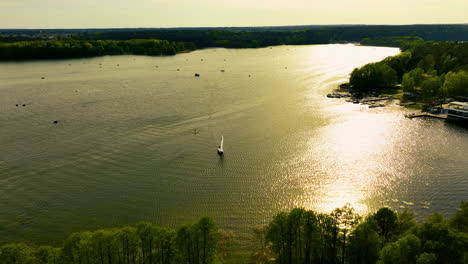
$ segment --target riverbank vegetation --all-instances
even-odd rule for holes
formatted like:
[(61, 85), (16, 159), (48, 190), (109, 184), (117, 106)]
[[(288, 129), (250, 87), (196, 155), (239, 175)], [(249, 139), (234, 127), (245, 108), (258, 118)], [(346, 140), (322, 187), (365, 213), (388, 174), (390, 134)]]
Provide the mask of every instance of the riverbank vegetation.
[(417, 224), (412, 213), (405, 211), (397, 213), (388, 208), (381, 208), (376, 212), (363, 218), (356, 214), (353, 209), (348, 206), (334, 210), (331, 214), (319, 214), (315, 212), (303, 209), (296, 209), (278, 214), (266, 228), (267, 245), (271, 250), (275, 263), (285, 264), (302, 263), (377, 263), (382, 264), (421, 263), (468, 263), (468, 203), (462, 202), (460, 208), (451, 219), (446, 219), (436, 212), (425, 222)]
[(401, 47), (405, 44), (408, 43), (421, 42), (425, 41), (420, 37), (410, 36), (389, 36), (391, 37), (371, 38), (365, 38), (360, 41), (361, 46), (362, 45), (371, 46), (376, 46), (395, 47)]
[(361, 96), (372, 93), (380, 94), (382, 89), (394, 87), (400, 83), (403, 90), (410, 97), (414, 100), (428, 104), (435, 104), (443, 102), (447, 98), (467, 98), (468, 94), (468, 42), (445, 42), (423, 41), (416, 39), (411, 39), (408, 41), (402, 41), (400, 45), (402, 53), (396, 56), (390, 57), (380, 62), (368, 64), (360, 68), (355, 69), (351, 74), (350, 79), (350, 91)]
[[(453, 217), (446, 219), (436, 212), (425, 222), (417, 224), (412, 213), (405, 211), (397, 212), (385, 207), (364, 218), (360, 216), (348, 205), (336, 209), (330, 214), (320, 213), (299, 208), (277, 214), (267, 226), (257, 232), (258, 246), (253, 249), (251, 263), (263, 264), (270, 263), (286, 264), (343, 263), (377, 263), (381, 264), (400, 263), (468, 263), (468, 202), (462, 202), (460, 207)], [(0, 264), (101, 264), (105, 263), (146, 264), (153, 263), (208, 264), (225, 263), (233, 244), (233, 234), (218, 229), (212, 219), (204, 217), (195, 223), (182, 226), (176, 230), (144, 222), (122, 228), (73, 233), (63, 243), (62, 247), (38, 246), (29, 246), (23, 243), (7, 244), (0, 247)]]
[(128, 54), (157, 56), (166, 55), (174, 55), (180, 52), (196, 49), (191, 43), (177, 42), (171, 42), (166, 40), (144, 39), (120, 40), (77, 40), (67, 39), (65, 40), (42, 40), (0, 43), (0, 60), (12, 60), (43, 59), (75, 58), (108, 55)]
[(201, 264), (222, 263), (227, 254), (227, 250), (232, 242), (232, 234), (219, 230), (212, 219), (205, 217), (195, 223), (184, 225), (176, 230), (166, 227), (159, 227), (147, 222), (141, 222), (133, 226), (127, 226), (122, 228), (73, 233), (64, 241), (62, 246), (58, 248), (47, 246), (31, 247), (23, 243), (3, 245), (0, 249), (0, 264), (101, 264), (105, 263), (136, 264), (167, 264), (176, 263)]

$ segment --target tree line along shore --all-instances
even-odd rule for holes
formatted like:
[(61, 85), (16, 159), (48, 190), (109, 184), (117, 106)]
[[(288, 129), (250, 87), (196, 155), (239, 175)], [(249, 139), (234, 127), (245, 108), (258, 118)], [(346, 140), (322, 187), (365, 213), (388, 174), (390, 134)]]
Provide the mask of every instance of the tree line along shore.
[(198, 49), (213, 47), (236, 48), (254, 48), (281, 45), (296, 45), (342, 43), (361, 43), (365, 45), (376, 45), (399, 46), (401, 41), (413, 38), (424, 39), (430, 41), (468, 41), (468, 25), (462, 24), (458, 25), (421, 25), (387, 26), (356, 25), (348, 26), (303, 26), (281, 27), (227, 28), (186, 28), (164, 29), (128, 29), (36, 30), (0, 30), (0, 60), (23, 60), (69, 58), (85, 57), (120, 54), (132, 54), (156, 56), (165, 55), (172, 55), (182, 52)]
[[(449, 99), (458, 98), (462, 101), (468, 101), (468, 42), (458, 41), (444, 41), (448, 39), (468, 39), (468, 25), (444, 26), (421, 26), (384, 27), (370, 26), (329, 27), (295, 31), (276, 31), (244, 32), (201, 29), (187, 30), (168, 30), (114, 31), (75, 33), (70, 35), (60, 36), (53, 40), (42, 40), (16, 41), (19, 37), (12, 35), (0, 35), (0, 60), (9, 61), (39, 59), (52, 59), (75, 58), (123, 54), (131, 54), (155, 56), (170, 55), (208, 47), (245, 48), (254, 48), (274, 45), (305, 44), (321, 44), (354, 41), (366, 45), (399, 47), (402, 52), (398, 55), (387, 58), (380, 62), (368, 64), (353, 71), (350, 76), (349, 92), (355, 97), (363, 97), (371, 95), (391, 94), (401, 99), (425, 107), (444, 103)], [(390, 34), (404, 34), (415, 34), (411, 36), (393, 36)], [(165, 38), (167, 40), (151, 39), (153, 37)], [(428, 37), (425, 41), (421, 36)]]
[[(416, 223), (413, 213), (406, 211), (396, 212), (389, 208), (384, 207), (365, 217), (359, 216), (349, 204), (330, 213), (319, 213), (301, 208), (295, 208), (288, 212), (280, 212), (265, 226), (257, 230), (256, 245), (252, 247), (250, 263), (263, 264), (272, 263), (283, 264), (360, 263), (398, 264), (405, 263), (430, 264), (443, 263), (468, 263), (468, 202), (461, 202), (460, 207), (451, 218), (445, 218), (436, 212), (422, 223)], [(74, 233), (68, 236), (60, 247), (28, 245), (24, 243), (5, 244), (0, 247), (0, 264), (7, 264), (133, 264), (148, 264), (152, 263), (169, 264), (216, 264), (229, 263), (235, 235), (219, 229), (212, 219), (205, 217), (195, 223), (187, 224), (175, 229), (158, 226), (148, 222), (140, 222), (133, 226)]]
[[(399, 38), (374, 40), (383, 45), (387, 40), (391, 43), (399, 43), (402, 53), (385, 59), (376, 63), (371, 63), (355, 69), (351, 72), (349, 85), (341, 86), (348, 88), (352, 95), (360, 98), (371, 95), (375, 96), (382, 95), (392, 95), (402, 100), (420, 104), (425, 107), (429, 107), (443, 104), (453, 100), (468, 101), (468, 42), (440, 42), (411, 38), (406, 39)], [(372, 40), (366, 42), (372, 44)]]

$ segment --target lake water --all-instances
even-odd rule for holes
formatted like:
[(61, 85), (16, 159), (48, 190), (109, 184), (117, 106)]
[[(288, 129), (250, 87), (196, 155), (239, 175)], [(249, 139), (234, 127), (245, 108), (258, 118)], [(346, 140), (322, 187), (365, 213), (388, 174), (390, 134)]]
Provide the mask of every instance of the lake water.
[[(387, 107), (371, 109), (324, 96), (344, 81), (353, 68), (397, 54), (399, 49), (348, 45), (313, 45), (234, 50), (222, 49), (207, 49), (170, 57), (117, 56), (55, 61), (0, 63), (0, 236), (4, 241), (27, 240), (39, 243), (58, 243), (70, 232), (126, 225), (142, 220), (173, 226), (195, 220), (204, 215), (212, 216), (222, 228), (234, 231), (240, 248), (247, 249), (253, 228), (269, 221), (277, 212), (299, 206), (325, 213), (349, 203), (363, 215), (382, 206), (390, 206), (397, 210), (410, 209), (422, 220), (436, 210), (448, 217), (454, 213), (461, 200), (468, 200), (468, 129), (439, 120), (403, 118), (406, 111), (391, 102)], [(220, 158), (215, 151), (224, 135), (224, 158)]]

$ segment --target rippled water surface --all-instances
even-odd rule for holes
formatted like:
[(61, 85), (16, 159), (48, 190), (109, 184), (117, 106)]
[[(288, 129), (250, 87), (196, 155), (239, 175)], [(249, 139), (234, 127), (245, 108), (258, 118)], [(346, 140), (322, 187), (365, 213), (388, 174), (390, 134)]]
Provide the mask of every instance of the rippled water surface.
[[(346, 79), (352, 68), (399, 53), (398, 49), (339, 45), (290, 46), (240, 50), (210, 49), (169, 57), (119, 56), (72, 60), (10, 63), (0, 63), (0, 236), (7, 241), (25, 239), (41, 243), (54, 243), (74, 231), (124, 225), (143, 220), (174, 226), (207, 215), (214, 217), (221, 227), (235, 232), (238, 241), (249, 241), (253, 227), (263, 224), (279, 211), (297, 206), (327, 212), (348, 202), (363, 214), (387, 205), (399, 210), (409, 208), (422, 220), (435, 210), (447, 216), (453, 213), (461, 200), (468, 200), (468, 129), (438, 120), (404, 119), (405, 110), (391, 103), (385, 108), (372, 109), (323, 96)], [(223, 134), (225, 155), (221, 160), (215, 152)]]

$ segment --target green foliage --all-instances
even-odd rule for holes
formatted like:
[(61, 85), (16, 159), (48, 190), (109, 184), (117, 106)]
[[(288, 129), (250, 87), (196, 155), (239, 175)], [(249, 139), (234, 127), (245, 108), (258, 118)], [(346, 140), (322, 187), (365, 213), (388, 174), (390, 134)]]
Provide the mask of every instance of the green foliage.
[(68, 40), (47, 40), (27, 41), (7, 43), (0, 42), (0, 60), (15, 60), (38, 59), (51, 59), (66, 58), (87, 57), (107, 55), (131, 54), (157, 56), (166, 55), (174, 55), (179, 52), (187, 50), (191, 50), (195, 49), (194, 43), (175, 42), (171, 42), (164, 40), (149, 39), (113, 40)]
[(399, 235), (403, 235), (407, 232), (411, 230), (413, 228), (417, 226), (417, 224), (413, 213), (405, 210), (406, 211), (398, 212), (397, 217), (397, 234)]
[(459, 73), (450, 72), (445, 75), (445, 81), (443, 85), (444, 94), (445, 92), (447, 96), (448, 97), (453, 97), (461, 95), (462, 96), (467, 96), (468, 94), (468, 72), (463, 71), (457, 72)]
[(421, 69), (425, 72), (428, 73), (434, 70), (435, 64), (435, 60), (433, 55), (431, 54), (430, 54), (426, 56), (419, 62), (417, 67)]
[(182, 226), (177, 232), (176, 241), (178, 253), (177, 263), (198, 264), (209, 264), (213, 263), (217, 260), (216, 255), (219, 236), (218, 230), (214, 222), (209, 218), (202, 218), (199, 222)]
[(417, 257), (420, 250), (421, 244), (419, 238), (412, 234), (409, 234), (404, 237), (392, 243), (388, 244), (381, 250), (379, 263), (386, 264), (398, 264), (415, 263)]
[(408, 92), (413, 92), (420, 88), (422, 81), (425, 79), (424, 70), (420, 68), (416, 68), (404, 74), (403, 77), (402, 83), (403, 91)]
[[(329, 215), (319, 214), (301, 209), (295, 209), (277, 214), (267, 227), (266, 241), (270, 243), (272, 251), (276, 258), (276, 263), (286, 264), (303, 263), (379, 263), (383, 264), (392, 263), (404, 264), (417, 263), (465, 263), (468, 258), (468, 234), (464, 233), (468, 208), (468, 203), (462, 202), (460, 209), (455, 216), (448, 221), (439, 214), (434, 214), (424, 223), (417, 225), (413, 214), (406, 211), (396, 213), (388, 208), (382, 208), (358, 224), (358, 217), (349, 205), (335, 210)], [(315, 232), (309, 234), (305, 231), (307, 226), (304, 220), (307, 213), (316, 216), (316, 220), (311, 222)], [(313, 253), (310, 258), (305, 258), (308, 249), (312, 249)], [(348, 236), (343, 236), (346, 232), (350, 232)]]
[(420, 238), (422, 251), (428, 253), (436, 254), (438, 263), (463, 263), (464, 256), (468, 251), (468, 242), (466, 234), (460, 233), (450, 228), (448, 221), (443, 218), (440, 214), (434, 213), (429, 219), (415, 230), (414, 233)]
[(418, 258), (416, 262), (416, 264), (433, 264), (437, 263), (437, 258), (435, 254), (431, 253), (422, 253)]
[(381, 247), (382, 242), (379, 235), (376, 230), (379, 229), (375, 220), (371, 217), (364, 222), (356, 227), (356, 228), (352, 233), (349, 238), (348, 255), (348, 263), (353, 264), (367, 264), (376, 263), (379, 258), (379, 254)]
[(410, 63), (412, 56), (412, 55), (411, 51), (404, 51), (398, 55), (386, 58), (382, 62), (386, 64), (396, 71), (397, 73), (398, 80), (401, 80), (404, 73), (407, 72), (410, 67), (409, 63)]
[(285, 264), (286, 263), (338, 263), (337, 255), (338, 247), (338, 225), (334, 218), (328, 215), (317, 215), (312, 211), (308, 211), (302, 208), (297, 208), (287, 213), (283, 212), (276, 215), (270, 224), (266, 227), (266, 241), (271, 244), (271, 249), (276, 257), (277, 263)]
[[(196, 223), (183, 226), (177, 232), (170, 228), (156, 226), (147, 222), (137, 223), (135, 227), (129, 226), (117, 229), (105, 230), (99, 230), (92, 232), (79, 232), (71, 234), (64, 242), (62, 248), (54, 248), (47, 246), (43, 246), (36, 248), (31, 248), (24, 244), (8, 244), (0, 247), (0, 264), (110, 264), (114, 263), (127, 264), (173, 264), (177, 263), (204, 264), (222, 263), (224, 257), (218, 254), (218, 241), (220, 234), (213, 220), (206, 217)], [(223, 254), (227, 255), (232, 243), (232, 236), (231, 240), (223, 244)]]
[(31, 248), (29, 248), (26, 244), (22, 243), (17, 243), (19, 244), (7, 244), (0, 248), (0, 264), (33, 264), (33, 256)]
[(400, 47), (405, 43), (416, 43), (425, 41), (421, 37), (407, 36), (389, 36), (391, 37), (371, 38), (366, 38), (362, 39), (360, 43), (361, 45), (376, 46), (398, 47)]
[[(397, 77), (401, 82), (404, 92), (412, 93), (417, 92), (421, 94), (417, 99), (427, 103), (436, 101), (441, 98), (463, 96), (468, 96), (468, 55), (468, 43), (461, 42), (407, 41), (402, 40), (400, 48), (404, 51), (399, 55), (387, 58), (379, 63), (370, 64), (358, 69), (355, 69), (351, 75), (350, 82), (354, 91), (360, 94), (365, 94), (373, 92), (379, 92), (382, 86), (388, 85), (383, 77), (377, 77), (375, 66), (382, 63), (387, 65), (397, 73)], [(382, 74), (379, 76), (386, 76)]]
[(392, 87), (396, 84), (397, 80), (397, 75), (396, 71), (389, 66), (384, 63), (371, 63), (359, 68), (354, 69), (351, 75), (350, 80), (351, 92), (358, 94), (364, 94), (375, 90)]
[[(356, 264), (379, 263), (383, 264), (394, 263), (403, 264), (408, 263), (446, 263), (465, 264), (468, 259), (468, 202), (461, 202), (460, 208), (453, 217), (448, 220), (435, 212), (425, 223), (416, 224), (413, 214), (406, 211), (396, 213), (388, 208), (382, 208), (362, 221), (349, 204), (328, 214), (322, 214), (296, 207), (289, 212), (279, 212), (264, 229), (259, 229), (257, 233), (261, 249), (255, 252), (255, 263), (269, 264), (273, 263), (288, 264), (343, 263)], [(0, 264), (177, 264), (217, 264), (224, 263), (224, 257), (228, 256), (233, 240), (233, 234), (219, 230), (212, 219), (205, 217), (195, 223), (187, 224), (176, 230), (170, 228), (157, 226), (147, 222), (141, 222), (131, 226), (115, 229), (73, 233), (65, 240), (61, 249), (47, 246), (31, 247), (25, 244), (6, 244), (0, 247)]]
[(382, 207), (384, 208), (379, 209), (373, 216), (379, 228), (379, 233), (381, 237), (382, 237), (384, 241), (388, 241), (389, 235), (396, 231), (397, 225), (397, 214), (390, 209), (386, 207)]
[(41, 246), (34, 252), (34, 256), (36, 260), (37, 264), (57, 264), (61, 263), (61, 249), (59, 248), (55, 248), (48, 246)]
[(468, 202), (466, 202), (462, 201), (460, 207), (455, 214), (450, 220), (450, 226), (461, 232), (468, 233)]
[(442, 91), (441, 88), (443, 84), (443, 82), (442, 77), (437, 76), (433, 76), (426, 79), (421, 83), (421, 93), (422, 91), (424, 101), (428, 102), (434, 99), (443, 97)]

